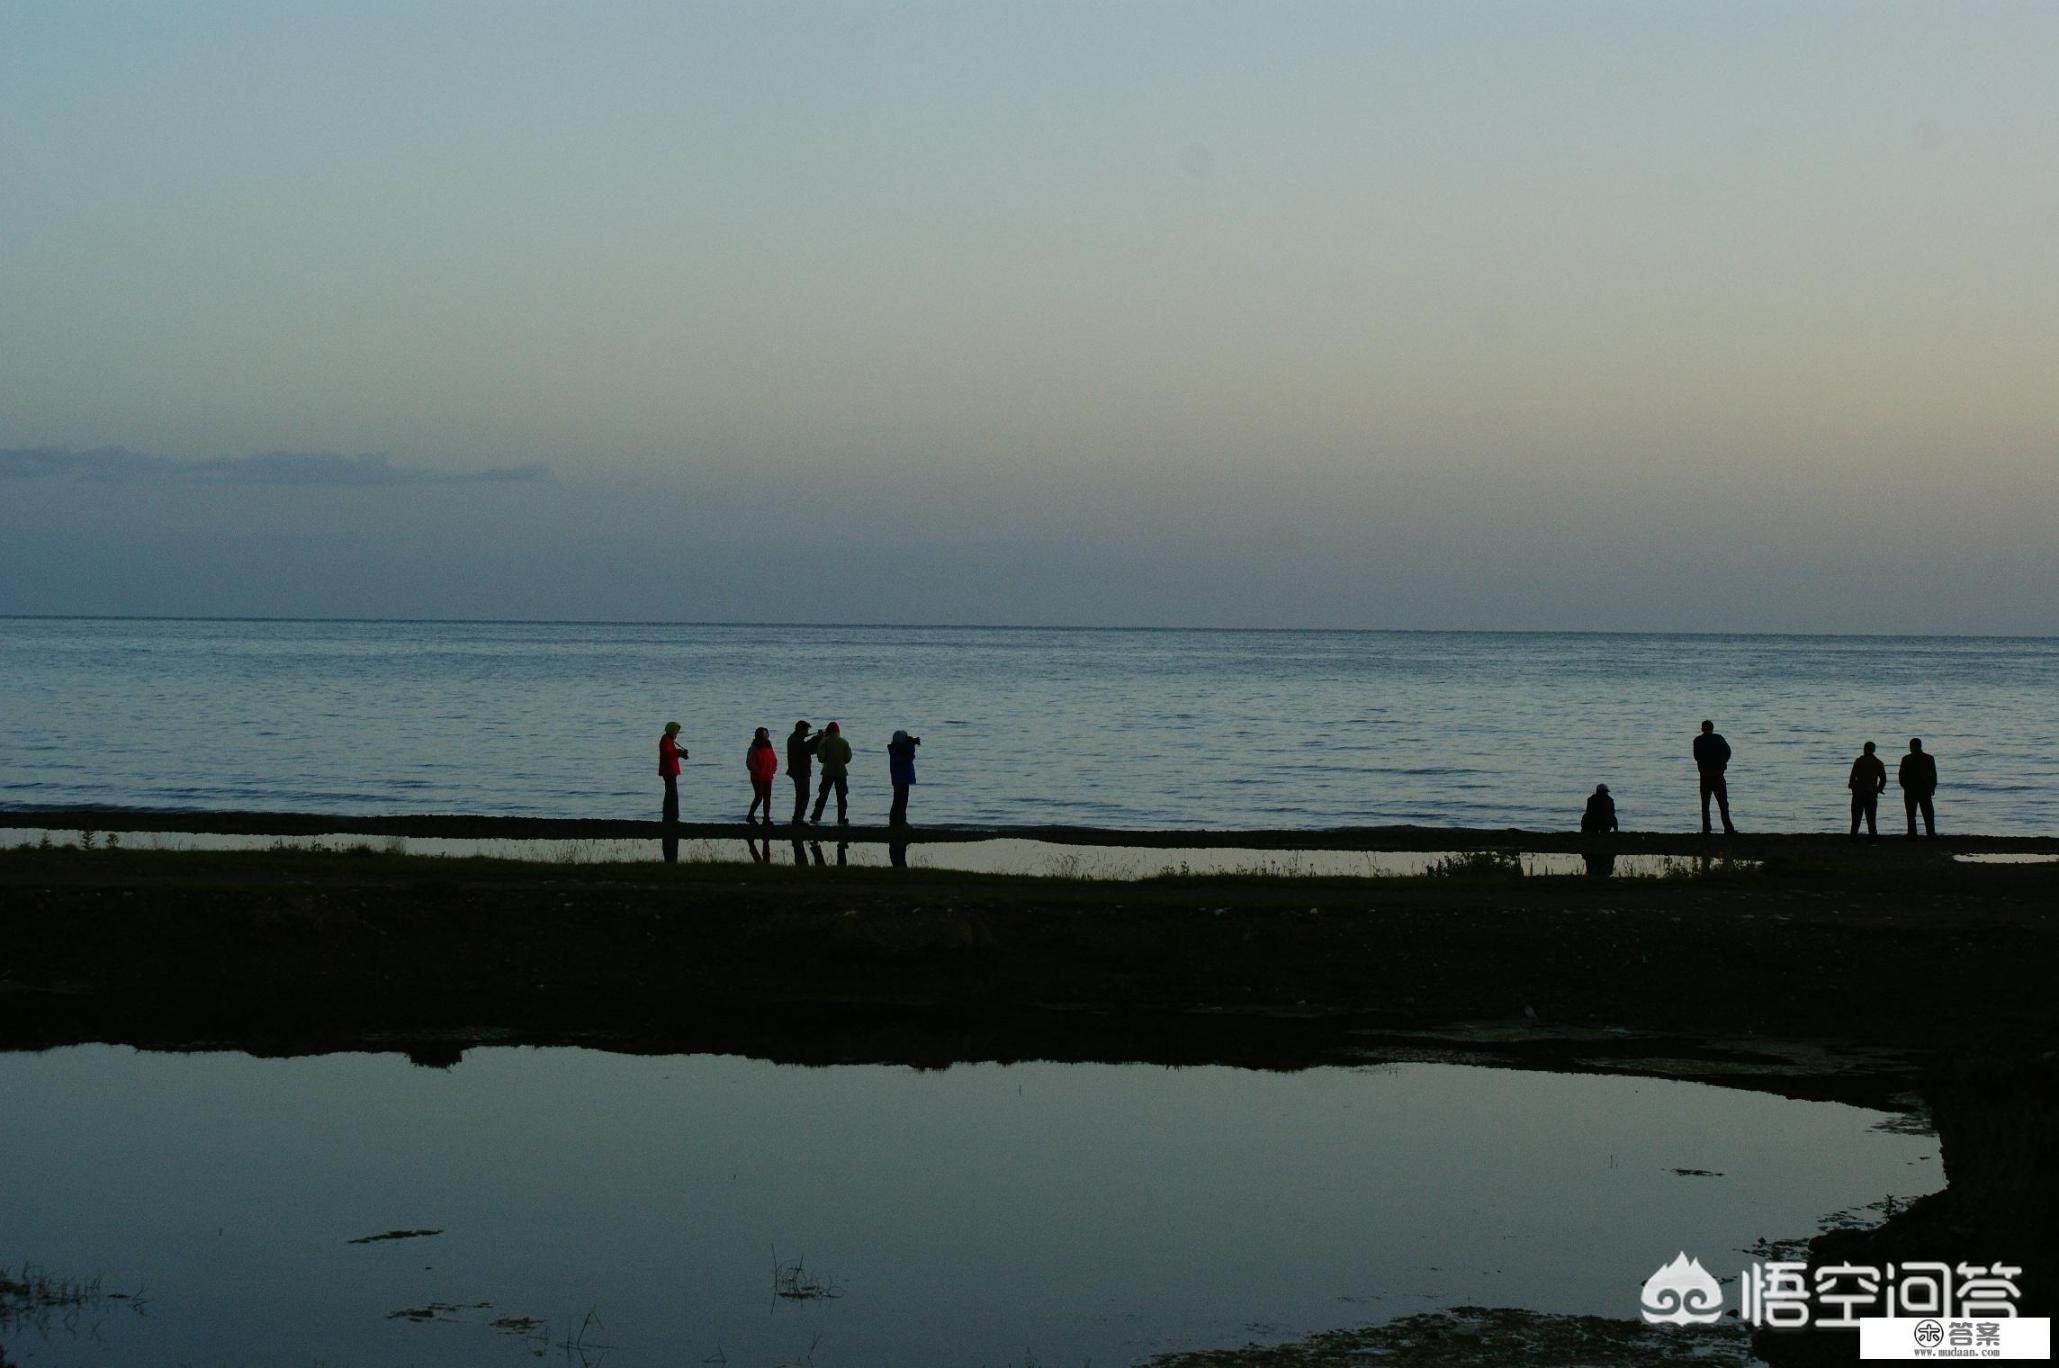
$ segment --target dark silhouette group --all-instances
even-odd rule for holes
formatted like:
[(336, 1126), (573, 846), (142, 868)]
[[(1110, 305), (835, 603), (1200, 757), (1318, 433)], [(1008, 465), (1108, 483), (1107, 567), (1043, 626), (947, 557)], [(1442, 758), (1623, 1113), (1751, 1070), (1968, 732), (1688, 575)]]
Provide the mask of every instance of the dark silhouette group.
[[(795, 789), (791, 825), (821, 824), (830, 796), (835, 795), (838, 826), (849, 826), (849, 775), (855, 752), (834, 720), (818, 733), (807, 720), (799, 720), (787, 738), (785, 770)], [(1710, 803), (1713, 798), (1725, 835), (1737, 835), (1728, 800), (1727, 771), (1733, 750), (1711, 720), (1704, 720), (1690, 750), (1698, 772), (1702, 834), (1712, 834)], [(1917, 840), (1917, 817), (1922, 816), (1925, 836), (1936, 838), (1934, 797), (1938, 782), (1935, 760), (1914, 737), (1896, 772), (1906, 811), (1908, 840)], [(1857, 843), (1863, 825), (1868, 841), (1878, 840), (1878, 800), (1888, 787), (1887, 773), (1874, 742), (1868, 740), (1849, 771), (1850, 839)], [(745, 762), (752, 795), (744, 823), (772, 826), (772, 784), (779, 767), (777, 752), (766, 728), (759, 727), (748, 745)], [(892, 794), (888, 826), (906, 828), (910, 790), (916, 783), (915, 758), (921, 739), (897, 729), (886, 748)], [(658, 771), (663, 781), (662, 821), (670, 827), (679, 823), (678, 777), (689, 752), (678, 742), (681, 724), (668, 721), (660, 738)], [(1619, 831), (1616, 804), (1607, 784), (1599, 784), (1589, 797), (1580, 820), (1580, 832), (1591, 837)], [(676, 839), (666, 837), (666, 859), (676, 859)], [(813, 813), (808, 806), (813, 785)]]
[[(787, 738), (785, 771), (795, 788), (791, 825), (820, 824), (832, 793), (836, 800), (838, 825), (849, 825), (849, 771), (855, 753), (835, 720), (816, 733), (807, 720), (799, 720)], [(779, 770), (778, 754), (766, 728), (756, 728), (744, 760), (752, 794), (744, 822), (772, 826), (773, 781)], [(898, 827), (907, 825), (909, 791), (916, 783), (914, 758), (920, 739), (898, 729), (887, 748), (893, 796), (889, 824)], [(680, 723), (667, 722), (659, 742), (659, 772), (664, 784), (662, 819), (667, 825), (677, 825), (679, 812), (677, 785), (681, 762), (689, 757), (686, 749), (678, 743)], [(818, 764), (820, 771), (819, 786), (815, 786), (812, 815), (808, 803)]]
[[(1921, 812), (1926, 838), (1936, 838), (1933, 800), (1938, 781), (1935, 762), (1919, 738), (1911, 738), (1898, 767), (1897, 782), (1902, 791), (1907, 821), (1906, 839), (1918, 840), (1917, 817)], [(1877, 801), (1887, 788), (1886, 768), (1876, 753), (1876, 743), (1867, 741), (1853, 764), (1848, 781), (1851, 797), (1850, 841), (1859, 841), (1862, 822), (1866, 828), (1868, 841), (1877, 840)]]
[[(1924, 750), (1921, 738), (1911, 738), (1898, 766), (1897, 781), (1903, 795), (1907, 823), (1906, 839), (1917, 840), (1917, 816), (1921, 813), (1927, 838), (1936, 838), (1933, 800), (1938, 781), (1934, 758)], [(1870, 840), (1877, 840), (1877, 800), (1887, 789), (1886, 767), (1876, 754), (1875, 742), (1864, 742), (1861, 756), (1854, 762), (1848, 784), (1852, 794), (1851, 840), (1857, 842), (1862, 818)]]
[[(1716, 731), (1712, 720), (1704, 720), (1691, 748), (1699, 776), (1702, 834), (1712, 834), (1710, 804), (1714, 799), (1725, 835), (1737, 835), (1729, 807), (1726, 774), (1733, 751), (1725, 738)], [(1935, 762), (1919, 738), (1911, 738), (1896, 775), (1903, 793), (1909, 841), (1917, 839), (1917, 816), (1921, 813), (1926, 837), (1936, 838), (1933, 800), (1938, 782)], [(1869, 840), (1878, 840), (1877, 803), (1887, 788), (1887, 773), (1874, 742), (1866, 741), (1851, 768), (1847, 783), (1850, 794), (1850, 840), (1858, 842), (1862, 825)], [(1583, 835), (1602, 835), (1619, 830), (1615, 803), (1606, 784), (1600, 784), (1588, 800), (1579, 825)]]

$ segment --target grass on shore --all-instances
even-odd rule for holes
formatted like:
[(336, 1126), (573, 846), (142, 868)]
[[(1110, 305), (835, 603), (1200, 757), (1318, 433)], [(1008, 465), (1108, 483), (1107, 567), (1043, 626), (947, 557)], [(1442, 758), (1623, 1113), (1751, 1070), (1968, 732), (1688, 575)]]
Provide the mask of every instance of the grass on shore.
[[(859, 888), (1030, 890), (1290, 891), (1413, 888), (1469, 896), (1495, 889), (1738, 888), (1842, 882), (1898, 894), (1922, 891), (2033, 896), (2059, 885), (2059, 864), (1968, 864), (1941, 857), (1909, 860), (1898, 849), (1883, 860), (1873, 848), (1828, 841), (1763, 858), (1742, 858), (1723, 852), (1619, 859), (1610, 878), (1583, 871), (1551, 872), (1545, 858), (1511, 849), (1450, 852), (1417, 873), (1380, 867), (1380, 852), (1366, 852), (1363, 870), (1334, 873), (1292, 851), (1257, 853), (1233, 868), (1195, 868), (1172, 851), (1156, 865), (1117, 867), (1079, 851), (1057, 853), (1037, 872), (992, 873), (933, 867), (796, 862), (783, 853), (794, 836), (773, 837), (773, 857), (760, 863), (736, 858), (732, 841), (681, 841), (679, 863), (623, 858), (612, 841), (561, 841), (547, 859), (422, 852), (401, 837), (341, 841), (282, 837), (261, 848), (193, 849), (147, 837), (122, 844), (111, 833), (75, 842), (52, 838), (0, 848), (0, 879), (231, 881), (341, 880), (366, 883), (559, 883), (656, 885), (717, 882), (734, 887), (835, 881)], [(829, 846), (811, 831), (803, 844)]]

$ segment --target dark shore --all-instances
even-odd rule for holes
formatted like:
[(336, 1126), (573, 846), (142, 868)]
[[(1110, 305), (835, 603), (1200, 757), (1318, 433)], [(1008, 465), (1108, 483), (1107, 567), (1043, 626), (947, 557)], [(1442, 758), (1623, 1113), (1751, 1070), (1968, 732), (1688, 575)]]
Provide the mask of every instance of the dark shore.
[[(1394, 878), (1167, 877), (1120, 884), (897, 869), (696, 864), (559, 865), (343, 850), (218, 853), (23, 848), (0, 852), (0, 1049), (96, 1042), (278, 1053), (383, 1048), (446, 1064), (477, 1043), (578, 1043), (623, 1050), (736, 1052), (795, 1062), (1098, 1059), (1283, 1067), (1413, 1057), (1652, 1074), (1928, 1113), (1939, 1129), (1950, 1186), (1871, 1233), (1821, 1236), (1817, 1258), (2022, 1260), (2025, 1314), (2050, 1314), (2056, 1204), (2053, 1042), (2059, 1041), (2059, 866), (1955, 864), (1950, 843), (1849, 847), (1842, 838), (1748, 837), (1719, 847), (1764, 863), (1681, 877), (1604, 880), (1481, 872)], [(1583, 849), (1578, 838), (1407, 830), (1358, 834), (1363, 849), (1519, 849)], [(1849, 1360), (1852, 1341), (1801, 1335), (1757, 1348), (1777, 1361)], [(130, 813), (49, 825), (145, 831)], [(362, 834), (511, 834), (500, 821), (492, 831), (381, 827)], [(1617, 850), (1679, 850), (1681, 838), (1629, 838)], [(1308, 833), (1270, 833), (1272, 848), (1314, 848)]]

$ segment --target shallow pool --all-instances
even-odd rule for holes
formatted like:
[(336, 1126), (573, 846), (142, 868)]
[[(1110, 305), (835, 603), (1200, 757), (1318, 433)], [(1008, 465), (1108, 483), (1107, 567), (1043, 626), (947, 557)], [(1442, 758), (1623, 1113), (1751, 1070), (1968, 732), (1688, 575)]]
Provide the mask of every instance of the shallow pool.
[(1758, 1240), (1812, 1234), (1823, 1215), (1941, 1186), (1936, 1142), (1879, 1112), (1697, 1084), (1428, 1064), (1267, 1071), (1080, 1064), (795, 1067), (736, 1057), (623, 1055), (568, 1048), (473, 1048), (452, 1068), (416, 1067), (396, 1053), (267, 1058), (86, 1046), (0, 1055), (0, 1262), (100, 1284), (101, 1296), (77, 1315), (0, 1325), (7, 1356), (20, 1363), (521, 1364), (539, 1354), (613, 1365), (1116, 1365), (1162, 1350), (1266, 1341), (1465, 1303), (1634, 1318), (1643, 1281), (1681, 1250), (1732, 1278)]

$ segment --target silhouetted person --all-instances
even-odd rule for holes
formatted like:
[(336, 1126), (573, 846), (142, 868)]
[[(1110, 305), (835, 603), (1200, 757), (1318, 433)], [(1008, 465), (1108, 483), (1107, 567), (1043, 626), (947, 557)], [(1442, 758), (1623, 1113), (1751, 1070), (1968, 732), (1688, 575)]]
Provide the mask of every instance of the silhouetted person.
[(890, 864), (894, 867), (905, 869), (907, 862), (908, 841), (891, 841), (889, 845)]
[(1582, 852), (1586, 874), (1591, 878), (1606, 879), (1615, 875), (1616, 853), (1613, 849), (1602, 849)]
[(809, 735), (810, 723), (800, 719), (786, 742), (787, 761), (786, 772), (793, 781), (795, 792), (795, 804), (792, 823), (797, 826), (803, 822), (809, 797), (813, 762), (821, 737)]
[(920, 738), (912, 737), (904, 730), (896, 730), (889, 745), (890, 775), (894, 794), (890, 812), (890, 826), (907, 826), (907, 807), (910, 788), (917, 782), (914, 762), (916, 748), (921, 744)]
[[(659, 743), (658, 772), (662, 779), (664, 788), (661, 819), (668, 827), (677, 826), (679, 815), (677, 783), (681, 761), (688, 758), (688, 752), (677, 744), (677, 736), (681, 729), (680, 722), (667, 722)], [(663, 839), (663, 854), (666, 862), (677, 862), (677, 836), (668, 833)]]
[(1886, 774), (1884, 764), (1877, 756), (1875, 742), (1868, 741), (1863, 744), (1863, 753), (1853, 764), (1848, 782), (1851, 793), (1851, 821), (1850, 840), (1857, 842), (1862, 819), (1867, 827), (1869, 840), (1877, 840), (1877, 799), (1886, 787)]
[(1599, 784), (1587, 801), (1581, 822), (1581, 831), (1585, 834), (1604, 834), (1618, 831), (1618, 824), (1614, 801), (1606, 784)]
[(771, 859), (771, 845), (769, 836), (764, 839), (762, 846), (756, 838), (746, 837), (746, 844), (754, 863), (769, 864)]
[(747, 751), (746, 766), (752, 784), (753, 798), (747, 810), (746, 823), (749, 824), (762, 805), (764, 825), (771, 825), (772, 780), (778, 769), (778, 758), (765, 727), (755, 729), (754, 737)]
[(1732, 752), (1724, 738), (1715, 731), (1713, 721), (1705, 720), (1701, 723), (1701, 733), (1693, 742), (1693, 756), (1699, 772), (1702, 830), (1705, 835), (1711, 833), (1709, 806), (1711, 796), (1717, 800), (1725, 834), (1736, 834), (1728, 806), (1725, 774)]
[(817, 747), (816, 756), (821, 765), (821, 776), (811, 821), (820, 824), (828, 796), (832, 791), (836, 794), (839, 825), (848, 825), (848, 766), (852, 757), (852, 750), (848, 742), (841, 736), (839, 723), (832, 721), (826, 728)]
[(1898, 770), (1898, 781), (1903, 791), (1907, 823), (1907, 839), (1917, 839), (1916, 820), (1919, 808), (1923, 817), (1926, 835), (1933, 840), (1936, 836), (1934, 816), (1933, 797), (1938, 781), (1934, 758), (1923, 750), (1920, 738), (1911, 738), (1908, 753), (1902, 757)]

